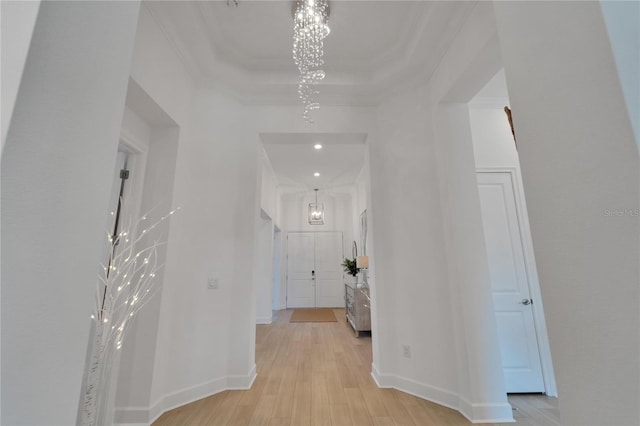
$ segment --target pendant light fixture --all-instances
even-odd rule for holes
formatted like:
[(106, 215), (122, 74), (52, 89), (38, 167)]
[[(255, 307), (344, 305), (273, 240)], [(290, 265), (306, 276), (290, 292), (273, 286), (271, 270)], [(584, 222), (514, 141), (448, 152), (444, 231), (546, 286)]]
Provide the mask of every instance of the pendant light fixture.
[(314, 189), (315, 193), (315, 203), (310, 203), (308, 209), (308, 219), (310, 225), (324, 225), (324, 207), (322, 203), (318, 203), (318, 188)]
[(329, 9), (328, 0), (298, 0), (293, 3), (292, 13), (294, 22), (293, 43), (293, 59), (298, 68), (300, 76), (298, 92), (304, 107), (303, 117), (307, 122), (312, 123), (310, 112), (319, 108), (319, 102), (315, 99), (319, 92), (315, 87), (326, 76), (323, 67), (324, 62), (323, 57), (324, 53), (323, 40), (331, 33), (328, 25)]

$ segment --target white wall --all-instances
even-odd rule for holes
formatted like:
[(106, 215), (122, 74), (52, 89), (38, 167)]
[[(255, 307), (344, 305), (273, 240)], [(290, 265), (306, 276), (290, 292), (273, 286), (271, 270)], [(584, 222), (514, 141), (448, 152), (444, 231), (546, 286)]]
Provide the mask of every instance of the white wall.
[[(433, 138), (434, 127), (443, 119), (430, 104), (427, 90), (415, 91), (386, 103), (380, 108), (379, 133), (371, 144), (371, 188), (375, 258), (375, 290), (373, 303), (378, 317), (379, 355), (374, 361), (374, 376), (383, 386), (392, 386), (457, 409), (474, 421), (510, 420), (511, 412), (504, 392), (496, 332), (489, 292), (488, 270), (480, 224), (479, 210), (470, 134), (450, 135), (439, 128), (439, 140)], [(411, 346), (411, 359), (402, 357), (402, 345)], [(464, 128), (464, 117), (455, 117), (455, 108), (453, 120), (457, 128)], [(455, 151), (442, 153), (438, 141)]]
[(257, 238), (257, 243), (258, 247), (257, 252), (258, 263), (256, 271), (256, 324), (270, 324), (272, 320), (273, 265), (273, 245), (274, 227), (273, 222), (267, 214), (262, 211), (260, 221)]
[[(151, 404), (155, 415), (159, 406), (167, 407), (229, 387), (248, 386), (253, 378), (255, 299), (253, 292), (254, 238), (258, 218), (257, 181), (257, 147), (235, 134), (240, 116), (233, 102), (212, 92), (203, 92), (196, 95), (192, 112), (193, 124), (180, 127), (188, 135), (180, 141), (177, 159), (174, 204), (182, 207), (181, 213), (172, 224), (169, 252), (166, 269), (166, 282), (163, 303), (157, 351), (166, 355), (156, 366)], [(219, 279), (218, 290), (207, 290), (207, 278)], [(211, 120), (211, 116), (220, 117), (220, 122)]]
[[(148, 316), (157, 315), (157, 321), (146, 321), (141, 317), (136, 331), (138, 335), (157, 335), (157, 339), (136, 340), (134, 359), (152, 361), (153, 373), (145, 376), (147, 391), (134, 381), (139, 377), (133, 374), (129, 384), (121, 380), (120, 387), (129, 388), (129, 394), (119, 394), (118, 422), (148, 423), (165, 410), (228, 388), (242, 388), (250, 385), (255, 375), (255, 295), (253, 271), (256, 248), (254, 243), (259, 217), (259, 149), (257, 137), (251, 138), (242, 125), (241, 105), (212, 90), (198, 90), (164, 35), (144, 6), (141, 12), (131, 73), (133, 80), (175, 123), (178, 130), (174, 186), (156, 184), (151, 190), (164, 192), (174, 207), (181, 206), (181, 211), (171, 219), (163, 291), (155, 306), (146, 306)], [(218, 278), (218, 290), (207, 290), (208, 278)]]
[[(162, 291), (148, 302), (138, 314), (134, 324), (124, 342), (119, 370), (115, 404), (116, 408), (115, 423), (120, 422), (122, 415), (122, 407), (144, 407), (148, 405), (154, 377), (154, 364), (157, 359), (162, 357), (163, 353), (155, 351), (158, 337), (158, 324), (161, 314)], [(179, 138), (179, 128), (167, 117), (166, 127), (159, 127), (157, 121), (155, 127), (148, 127), (148, 144), (145, 152), (146, 162), (144, 179), (141, 196), (141, 212), (151, 224), (172, 210), (172, 200), (176, 163), (176, 155)], [(144, 124), (137, 115), (127, 108), (123, 122), (122, 134), (137, 135), (138, 140), (143, 137)], [(161, 223), (154, 231), (152, 237), (163, 242), (168, 241), (170, 225), (174, 218), (169, 218)], [(157, 255), (159, 264), (167, 264), (167, 245), (161, 245)], [(156, 275), (154, 286), (165, 287), (165, 270), (160, 270)], [(141, 415), (139, 421), (143, 422), (147, 418), (146, 413), (139, 413), (135, 411), (127, 413), (130, 421), (132, 415)], [(141, 247), (150, 245), (148, 240), (142, 240)], [(135, 178), (135, 168), (130, 178)], [(130, 88), (134, 83), (130, 82)]]
[(131, 142), (135, 144), (136, 148), (144, 152), (148, 151), (152, 131), (150, 125), (135, 111), (136, 107), (127, 104), (124, 111), (121, 129), (121, 138)]
[(466, 104), (500, 68), (500, 53), (498, 48), (495, 23), (491, 3), (479, 2), (442, 62), (431, 83), (433, 100), (437, 105), (434, 110), (435, 131), (445, 232), (447, 258), (454, 315), (453, 321), (456, 338), (456, 351), (460, 385), (461, 411), (471, 418), (511, 418), (511, 410), (506, 400), (496, 328), (490, 291), (489, 276), (475, 172), (469, 116)]
[(13, 112), (33, 32), (40, 4), (40, 0), (32, 1), (6, 1), (0, 2), (0, 64), (2, 64), (0, 71), (1, 86), (0, 122), (1, 132), (0, 159), (4, 149), (7, 133)]
[[(345, 232), (346, 237), (352, 237), (352, 225), (353, 212), (350, 194), (319, 190), (318, 193), (318, 203), (323, 204), (325, 215), (323, 225), (311, 225), (308, 221), (308, 205), (315, 202), (315, 194), (313, 190), (309, 190), (302, 193), (287, 194), (282, 196), (282, 222), (283, 228), (287, 231), (338, 231)], [(350, 254), (351, 238), (348, 242), (349, 252)]]
[[(506, 400), (491, 298), (476, 182), (469, 120), (466, 103), (500, 67), (487, 67), (498, 56), (491, 5), (480, 1), (448, 51), (428, 86), (396, 97), (380, 106), (377, 135), (370, 141), (373, 232), (375, 240), (375, 299), (380, 337), (379, 357), (374, 353), (374, 377), (385, 385), (399, 388), (457, 409), (474, 421), (508, 421), (511, 417), (511, 409)], [(411, 360), (401, 356), (401, 345), (411, 345)]]
[[(449, 392), (456, 393), (455, 365), (450, 362), (451, 356), (455, 351), (451, 321), (452, 313), (447, 302), (449, 298), (445, 254), (443, 249), (444, 239), (437, 182), (435, 155), (428, 134), (429, 113), (424, 107), (425, 94), (422, 89), (396, 97), (380, 106), (378, 116), (378, 133), (370, 139), (371, 185), (371, 209), (376, 221), (370, 229), (375, 237), (375, 286), (372, 286), (374, 310), (378, 318), (379, 355), (374, 353), (374, 376), (381, 385), (397, 387), (449, 405), (457, 405), (449, 397)], [(402, 345), (411, 345), (411, 359), (402, 357)]]
[(272, 310), (278, 310), (286, 308), (286, 297), (282, 300), (282, 293), (284, 290), (282, 287), (282, 281), (281, 277), (283, 260), (282, 247), (282, 231), (278, 228), (274, 228), (274, 236), (272, 253), (273, 257), (273, 264), (272, 279), (271, 283), (272, 287)]
[(308, 221), (308, 205), (315, 202), (315, 194), (313, 190), (302, 193), (288, 194), (282, 196), (282, 222), (283, 230), (287, 232), (303, 231), (312, 232), (338, 231), (343, 233), (343, 253), (350, 256), (353, 237), (353, 231), (352, 227), (353, 219), (353, 208), (351, 195), (346, 193), (336, 193), (329, 191), (318, 190), (318, 203), (324, 204), (324, 208), (325, 216), (323, 225), (311, 225)]
[(247, 118), (252, 117), (244, 124), (253, 128), (258, 134), (265, 133), (367, 133), (375, 127), (375, 107), (357, 107), (324, 105), (314, 112), (314, 123), (310, 124), (303, 120), (300, 105), (282, 106), (270, 105), (272, 106), (256, 105), (246, 107)]
[(29, 49), (41, 1), (37, 0), (27, 1), (17, 1), (5, 0), (0, 3), (0, 41), (1, 47), (0, 51), (2, 67), (1, 71), (2, 101), (0, 110), (1, 136), (2, 144), (0, 148), (0, 156), (5, 144), (8, 129), (13, 112)]
[[(381, 350), (379, 331), (380, 326), (378, 320), (380, 317), (384, 322), (389, 320), (378, 314), (378, 307), (376, 303), (377, 295), (375, 254), (374, 231), (374, 217), (371, 200), (371, 165), (368, 139), (365, 154), (364, 164), (355, 183), (353, 202), (353, 231), (354, 239), (359, 242), (358, 249), (358, 255), (366, 254), (369, 258), (369, 266), (368, 270), (361, 273), (369, 286), (372, 336), (372, 366), (377, 365)], [(361, 221), (360, 216), (366, 208), (366, 212), (367, 222), (367, 240), (364, 248), (360, 242), (362, 238), (361, 233)], [(344, 255), (349, 256), (349, 251), (346, 251)], [(383, 341), (383, 347), (389, 343)]]
[[(261, 160), (260, 189), (262, 216), (258, 238), (259, 242), (258, 254), (260, 263), (256, 277), (259, 283), (257, 298), (257, 323), (271, 323), (272, 310), (283, 308), (280, 303), (281, 293), (281, 285), (280, 273), (282, 252), (279, 242), (280, 235), (275, 228), (280, 226), (281, 206), (279, 183), (263, 146), (260, 149)], [(264, 213), (269, 217), (270, 225), (269, 242), (266, 241), (267, 232), (264, 228), (265, 223)]]
[(256, 273), (256, 323), (261, 324), (269, 324), (272, 320), (272, 308), (279, 308), (279, 302), (274, 305), (273, 301), (274, 297), (280, 298), (279, 292), (280, 280), (274, 281), (274, 273), (275, 261), (274, 254), (279, 257), (280, 253), (274, 253), (274, 227), (279, 224), (280, 212), (280, 199), (278, 191), (278, 182), (263, 146), (259, 147), (260, 155), (260, 179), (259, 183), (260, 193), (261, 216), (257, 237), (257, 251), (258, 261)]
[(273, 220), (275, 225), (280, 224), (280, 200), (278, 192), (278, 182), (274, 172), (263, 147), (260, 148), (261, 154), (261, 207), (269, 216)]
[(519, 161), (517, 151), (507, 118), (503, 108), (508, 102), (501, 106), (497, 104), (492, 106), (486, 105), (474, 105), (473, 102), (469, 106), (469, 117), (472, 134), (473, 149), (476, 168), (507, 167), (519, 170)]
[[(367, 152), (365, 156), (366, 160), (364, 165), (355, 183), (354, 196), (353, 203), (354, 201), (354, 212), (358, 215), (367, 208), (368, 194), (368, 186), (370, 177), (369, 174), (369, 157)], [(354, 219), (354, 230), (357, 221), (359, 225), (359, 216)]]
[[(67, 425), (76, 423), (89, 335), (102, 237), (117, 149), (139, 5), (135, 2), (45, 2), (40, 7), (2, 159), (2, 420), (3, 424), (34, 424)], [(43, 384), (55, 384), (55, 392)]]
[(640, 73), (640, 3), (636, 1), (614, 1), (608, 0), (599, 2), (601, 6), (613, 53), (620, 82), (625, 98), (628, 116), (635, 133), (636, 143), (640, 149), (640, 81), (638, 77)]
[[(363, 166), (358, 176), (354, 185), (352, 198), (353, 210), (352, 222), (353, 238), (358, 244), (358, 255), (364, 255), (364, 252), (371, 256), (371, 249), (372, 245), (369, 239), (367, 241), (367, 247), (361, 247), (361, 228), (360, 217), (364, 210), (369, 209), (370, 194), (370, 165), (368, 147), (367, 148)], [(371, 216), (370, 210), (367, 216)], [(345, 252), (348, 256), (350, 251)], [(372, 232), (369, 232), (369, 237)]]
[(562, 425), (640, 424), (639, 403), (639, 291), (638, 151), (627, 115), (625, 102), (599, 4), (590, 2), (495, 2), (495, 8), (510, 98), (515, 115), (514, 121), (536, 257), (558, 387)]

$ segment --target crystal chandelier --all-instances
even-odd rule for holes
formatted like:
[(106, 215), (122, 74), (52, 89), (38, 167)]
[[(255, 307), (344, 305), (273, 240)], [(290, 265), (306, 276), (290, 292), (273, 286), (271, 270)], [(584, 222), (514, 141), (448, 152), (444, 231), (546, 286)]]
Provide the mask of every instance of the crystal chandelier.
[(300, 74), (300, 78), (298, 92), (304, 106), (303, 118), (311, 124), (310, 111), (319, 108), (319, 104), (314, 98), (319, 92), (313, 87), (326, 76), (322, 68), (323, 62), (323, 40), (331, 32), (327, 23), (329, 14), (328, 0), (300, 0), (294, 2), (293, 9), (294, 26), (293, 43), (293, 57)]

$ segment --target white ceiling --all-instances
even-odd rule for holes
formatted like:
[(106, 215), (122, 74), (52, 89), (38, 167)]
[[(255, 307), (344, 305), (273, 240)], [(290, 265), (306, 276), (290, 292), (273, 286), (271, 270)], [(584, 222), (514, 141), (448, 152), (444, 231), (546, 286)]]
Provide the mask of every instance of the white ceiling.
[[(230, 8), (223, 2), (211, 2), (197, 3), (210, 36), (213, 48), (229, 61), (249, 70), (272, 70), (282, 72), (292, 72), (296, 69), (291, 59), (292, 35), (291, 2), (284, 1), (270, 2), (249, 2), (241, 1), (238, 7)], [(364, 70), (384, 63), (384, 58), (392, 55), (406, 45), (426, 3), (416, 2), (377, 2), (373, 9), (371, 2), (331, 2), (329, 23), (333, 33), (325, 40), (325, 49), (328, 59), (325, 69), (329, 72), (343, 73), (351, 69)], [(397, 32), (391, 38), (385, 29), (393, 22), (401, 22), (406, 23), (400, 28), (388, 28)], [(355, 22), (358, 22), (357, 32), (348, 27)], [(234, 37), (228, 38), (231, 33)]]
[[(395, 91), (428, 80), (475, 4), (467, 1), (330, 0), (330, 34), (325, 41), (325, 80), (319, 85), (321, 105), (376, 105)], [(193, 77), (202, 85), (224, 85), (229, 93), (248, 104), (297, 104), (297, 71), (292, 58), (292, 1), (240, 0), (238, 7), (228, 7), (226, 0), (210, 1), (144, 1), (143, 5), (160, 27)], [(265, 149), (280, 183), (284, 185), (329, 189), (352, 183), (362, 167), (366, 135), (325, 134), (324, 149), (319, 153), (312, 149), (317, 134), (262, 134)], [(321, 178), (313, 178), (313, 171), (321, 172)]]
[[(279, 182), (286, 191), (305, 191), (316, 188), (335, 193), (340, 193), (344, 191), (356, 180), (364, 164), (366, 135), (359, 133), (346, 134), (326, 133), (271, 133), (259, 135), (263, 142), (264, 148)], [(315, 143), (320, 143), (323, 148), (317, 151), (314, 147)], [(314, 172), (320, 172), (319, 178), (314, 176)]]
[[(325, 41), (325, 69), (327, 76), (320, 86), (320, 102), (344, 105), (375, 105), (390, 93), (404, 86), (428, 79), (475, 4), (467, 1), (331, 0), (329, 24), (332, 32)], [(225, 0), (210, 1), (144, 1), (144, 6), (157, 22), (192, 74), (204, 84), (224, 83), (241, 100), (248, 103), (268, 103), (297, 102), (297, 70), (291, 57), (293, 24), (291, 12), (293, 1), (253, 1), (239, 0), (239, 7), (229, 7)]]

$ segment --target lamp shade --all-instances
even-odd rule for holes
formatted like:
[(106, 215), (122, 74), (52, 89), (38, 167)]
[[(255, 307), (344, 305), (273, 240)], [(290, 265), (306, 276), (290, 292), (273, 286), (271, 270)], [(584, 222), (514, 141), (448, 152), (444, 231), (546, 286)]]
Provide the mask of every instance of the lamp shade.
[(367, 269), (369, 265), (369, 261), (368, 256), (358, 256), (356, 260), (356, 264), (357, 268), (363, 269)]

